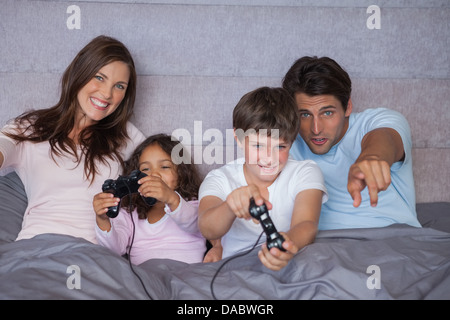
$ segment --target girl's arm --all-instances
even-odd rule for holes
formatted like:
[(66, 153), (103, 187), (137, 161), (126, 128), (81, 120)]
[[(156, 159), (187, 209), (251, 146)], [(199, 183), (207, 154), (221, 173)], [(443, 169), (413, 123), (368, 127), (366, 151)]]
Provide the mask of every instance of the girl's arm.
[(199, 232), (198, 223), (198, 201), (196, 200), (191, 201), (187, 201), (181, 197), (178, 193), (176, 193), (179, 198), (179, 203), (177, 207), (173, 210), (169, 204), (166, 204), (166, 213), (170, 215), (180, 228), (189, 233), (195, 233)]
[(95, 229), (97, 240), (100, 244), (121, 255), (126, 253), (127, 248), (132, 230), (130, 214), (124, 210), (120, 208), (118, 216), (115, 218), (113, 224), (108, 216), (106, 214), (109, 207), (117, 205), (118, 199), (113, 197), (112, 193), (100, 193), (94, 196), (93, 205), (96, 215), (96, 222), (97, 226)]

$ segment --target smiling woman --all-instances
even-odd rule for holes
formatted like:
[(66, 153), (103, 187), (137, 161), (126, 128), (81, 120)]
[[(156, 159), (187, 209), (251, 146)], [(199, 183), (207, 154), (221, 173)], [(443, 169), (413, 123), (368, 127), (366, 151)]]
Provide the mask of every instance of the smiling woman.
[(133, 60), (127, 48), (118, 40), (103, 35), (95, 38), (80, 51), (64, 72), (61, 83), (61, 94), (59, 102), (51, 108), (29, 111), (19, 116), (5, 126), (0, 134), (0, 168), (10, 167), (16, 171), (24, 184), (27, 191), (28, 203), (22, 228), (17, 239), (30, 238), (43, 233), (54, 233), (67, 234), (83, 238), (96, 243), (94, 228), (95, 223), (92, 202), (94, 195), (101, 190), (101, 185), (107, 179), (119, 176), (124, 161), (138, 144), (144, 140), (144, 135), (129, 122), (134, 107), (136, 84), (136, 74)]
[(79, 125), (81, 130), (86, 126), (96, 123), (114, 112), (120, 104), (125, 96), (130, 72), (127, 64), (121, 61), (114, 61), (101, 68), (97, 73), (79, 92), (77, 98), (81, 109), (76, 118), (75, 125)]

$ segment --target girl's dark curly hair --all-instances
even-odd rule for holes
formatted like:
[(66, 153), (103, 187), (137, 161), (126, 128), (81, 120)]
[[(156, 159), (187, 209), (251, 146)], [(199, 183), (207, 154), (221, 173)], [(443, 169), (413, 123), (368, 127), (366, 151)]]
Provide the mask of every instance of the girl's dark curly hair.
[[(198, 199), (198, 191), (201, 183), (201, 179), (197, 167), (193, 162), (189, 153), (183, 145), (176, 139), (170, 135), (162, 134), (157, 134), (147, 138), (137, 147), (129, 159), (125, 162), (123, 174), (128, 175), (134, 170), (139, 169), (139, 159), (143, 151), (149, 146), (156, 144), (158, 144), (165, 153), (172, 156), (172, 151), (175, 147), (179, 148), (181, 145), (179, 156), (183, 159), (189, 159), (192, 161), (183, 161), (176, 166), (178, 177), (177, 186), (175, 191), (179, 193), (182, 198), (188, 201)], [(147, 219), (147, 213), (150, 208), (139, 194), (133, 194), (131, 198), (131, 204), (129, 197), (125, 197), (121, 202), (121, 206), (125, 208), (130, 213), (137, 208), (139, 219)]]

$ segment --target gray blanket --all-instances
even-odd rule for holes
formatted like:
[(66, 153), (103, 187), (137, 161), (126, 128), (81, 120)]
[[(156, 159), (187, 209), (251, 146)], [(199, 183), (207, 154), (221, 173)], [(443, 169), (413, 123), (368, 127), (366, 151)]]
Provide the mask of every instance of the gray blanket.
[[(403, 225), (393, 225), (387, 228), (338, 230), (320, 232), (315, 242), (299, 252), (283, 270), (277, 272), (266, 269), (257, 258), (257, 248), (248, 254), (230, 261), (220, 270), (213, 284), (214, 295), (219, 299), (433, 299), (450, 299), (450, 234), (430, 228), (414, 228)], [(0, 245), (0, 299), (212, 299), (211, 281), (223, 261), (204, 264), (190, 264), (169, 260), (151, 260), (133, 268), (139, 278), (132, 271), (126, 259), (111, 252), (107, 249), (80, 239), (62, 235), (46, 234), (34, 238)]]
[(205, 264), (188, 264), (171, 260), (151, 260), (131, 269), (128, 261), (105, 248), (78, 238), (62, 235), (48, 234), (37, 236), (32, 239), (14, 242), (20, 229), (27, 201), (23, 185), (15, 172), (0, 178), (0, 299), (193, 299), (200, 300), (216, 298), (221, 300), (278, 299), (450, 299), (450, 203), (417, 204), (418, 219), (425, 228), (416, 228), (400, 225), (374, 229), (352, 229), (319, 232), (315, 242), (299, 252), (283, 270), (277, 272), (266, 269), (257, 258), (258, 247), (248, 254), (231, 260), (217, 273), (224, 261)]

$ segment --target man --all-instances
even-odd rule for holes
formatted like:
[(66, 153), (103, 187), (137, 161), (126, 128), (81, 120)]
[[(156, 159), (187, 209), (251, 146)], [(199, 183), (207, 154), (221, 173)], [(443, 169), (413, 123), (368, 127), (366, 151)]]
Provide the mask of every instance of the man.
[(420, 227), (415, 210), (415, 194), (412, 167), (411, 150), (412, 144), (409, 126), (406, 120), (400, 113), (383, 108), (369, 109), (360, 113), (352, 113), (351, 82), (349, 75), (333, 60), (327, 57), (302, 57), (294, 63), (283, 80), (283, 86), (295, 98), (300, 119), (300, 127), (299, 134), (290, 151), (291, 155), (298, 160), (314, 160), (323, 172), (329, 195), (328, 203), (323, 204), (319, 224), (319, 230), (348, 228), (381, 227), (396, 223), (403, 223), (413, 226)]

